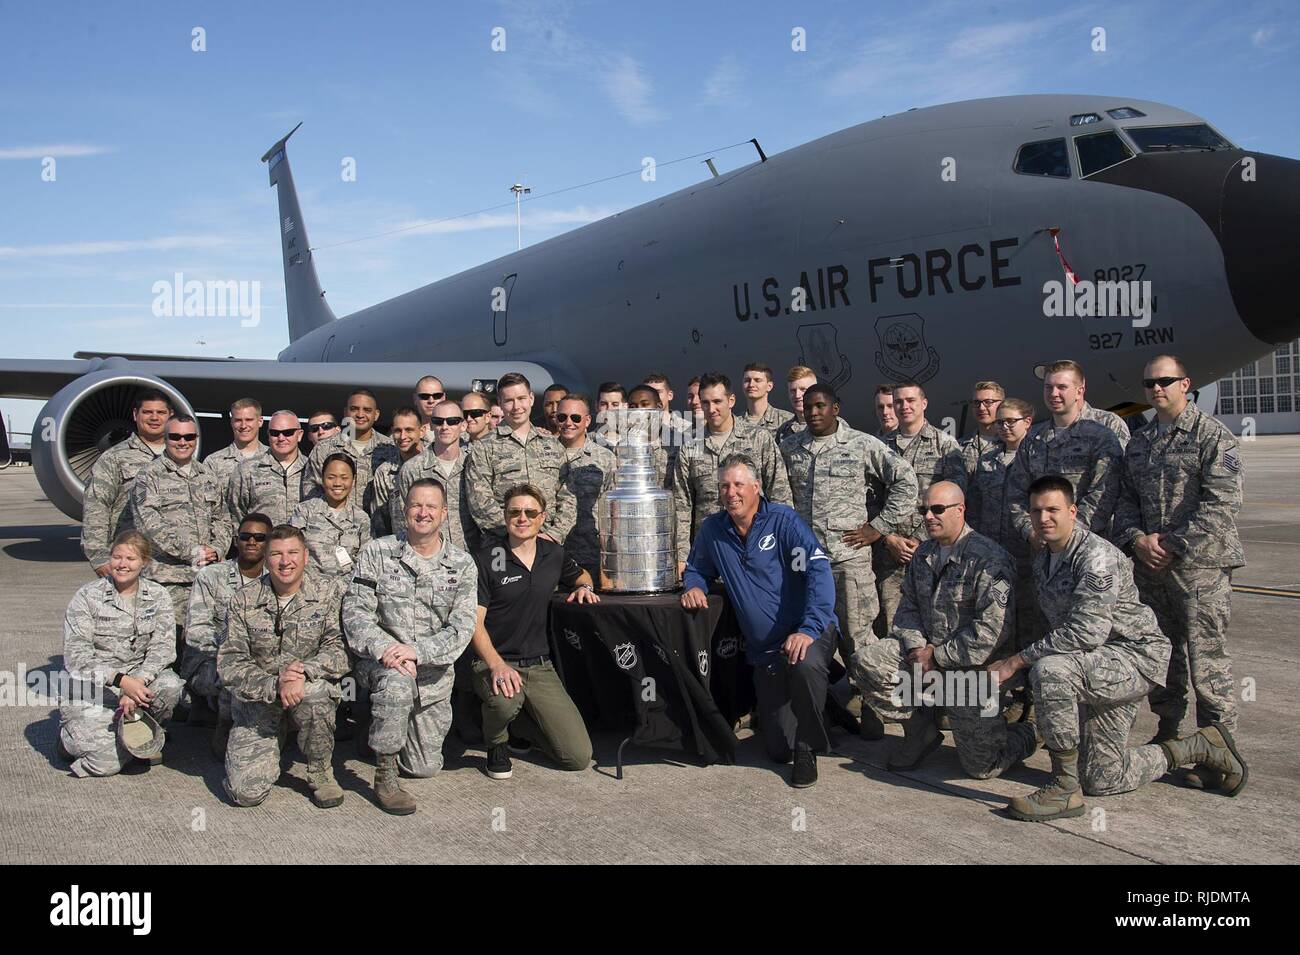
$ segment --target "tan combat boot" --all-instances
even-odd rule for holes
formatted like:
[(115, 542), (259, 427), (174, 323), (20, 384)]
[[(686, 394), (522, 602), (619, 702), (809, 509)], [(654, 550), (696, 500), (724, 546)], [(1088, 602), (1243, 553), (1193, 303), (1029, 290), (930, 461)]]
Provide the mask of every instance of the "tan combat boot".
[(406, 815), (416, 812), (416, 800), (400, 787), (397, 754), (376, 754), (376, 768), (374, 785), (375, 795), (380, 807), (386, 812), (396, 815)]
[[(1230, 796), (1235, 796), (1244, 789), (1248, 776), (1247, 766), (1237, 750), (1233, 736), (1221, 723), (1216, 722), (1188, 737), (1159, 744), (1165, 752), (1171, 768), (1194, 763), (1203, 788)], [(1221, 780), (1213, 774), (1221, 774)]]
[(1047, 785), (1028, 795), (1013, 798), (1008, 805), (1008, 813), (1013, 818), (1025, 821), (1043, 822), (1063, 818), (1077, 817), (1086, 811), (1078, 779), (1078, 748), (1071, 749), (1059, 751), (1049, 750), (1053, 771), (1053, 778)]
[(341, 805), (344, 796), (343, 791), (336, 781), (331, 766), (327, 760), (311, 760), (308, 765), (308, 772), (309, 784), (312, 791), (312, 800), (319, 808), (332, 808)]
[(892, 771), (907, 771), (915, 768), (932, 752), (942, 745), (943, 737), (937, 725), (936, 713), (933, 707), (916, 707), (911, 718), (903, 722), (904, 741), (887, 762), (887, 768)]

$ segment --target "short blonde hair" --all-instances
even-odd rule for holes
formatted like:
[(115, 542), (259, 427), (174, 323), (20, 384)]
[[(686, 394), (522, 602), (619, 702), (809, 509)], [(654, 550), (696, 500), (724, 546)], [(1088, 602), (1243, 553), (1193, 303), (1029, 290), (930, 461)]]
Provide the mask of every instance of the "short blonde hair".
[(793, 382), (800, 379), (808, 377), (812, 377), (816, 378), (816, 374), (811, 368), (801, 365), (791, 367), (787, 374), (787, 382)]
[(989, 380), (976, 382), (973, 389), (973, 393), (984, 391), (992, 391), (1001, 399), (1005, 399), (1005, 389), (996, 381)]
[(1075, 374), (1080, 384), (1086, 384), (1086, 379), (1083, 368), (1078, 362), (1068, 359), (1062, 359), (1050, 363), (1046, 368), (1044, 374), (1044, 379), (1049, 375), (1064, 371), (1070, 371)]

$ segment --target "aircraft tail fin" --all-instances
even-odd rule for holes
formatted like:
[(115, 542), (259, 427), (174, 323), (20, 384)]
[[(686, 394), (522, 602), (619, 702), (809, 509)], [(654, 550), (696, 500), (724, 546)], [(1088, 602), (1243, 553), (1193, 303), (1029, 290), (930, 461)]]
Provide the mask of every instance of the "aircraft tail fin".
[(287, 140), (303, 124), (299, 123), (264, 154), (261, 161), (268, 163), (270, 185), (277, 187), (289, 337), (291, 342), (336, 319), (324, 296), (316, 271), (286, 151)]

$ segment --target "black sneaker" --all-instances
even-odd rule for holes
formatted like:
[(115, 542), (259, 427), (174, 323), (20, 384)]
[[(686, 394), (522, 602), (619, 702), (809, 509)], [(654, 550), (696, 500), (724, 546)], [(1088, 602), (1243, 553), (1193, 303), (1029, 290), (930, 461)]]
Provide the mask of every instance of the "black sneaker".
[(806, 788), (815, 784), (818, 777), (815, 754), (808, 750), (797, 750), (794, 754), (794, 765), (792, 773), (792, 786), (796, 788)]
[(852, 735), (858, 735), (861, 731), (861, 726), (858, 719), (845, 707), (828, 694), (825, 706), (825, 717), (827, 724), (837, 726)]
[(486, 773), (489, 778), (501, 780), (512, 778), (512, 764), (508, 752), (508, 746), (504, 744), (498, 744), (490, 749), (487, 754)]
[(528, 740), (517, 736), (511, 735), (508, 739), (507, 745), (510, 752), (517, 755), (524, 755), (530, 753), (533, 748), (533, 744)]

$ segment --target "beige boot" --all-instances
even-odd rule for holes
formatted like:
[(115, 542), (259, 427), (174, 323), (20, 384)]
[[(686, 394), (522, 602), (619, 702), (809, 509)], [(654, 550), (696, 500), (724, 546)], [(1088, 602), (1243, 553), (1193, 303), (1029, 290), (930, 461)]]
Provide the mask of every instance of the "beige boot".
[(377, 754), (374, 789), (377, 802), (384, 811), (394, 815), (407, 815), (416, 812), (416, 801), (412, 796), (401, 788), (399, 781), (399, 773), (396, 754)]
[[(1190, 764), (1194, 764), (1203, 787), (1230, 796), (1235, 796), (1244, 789), (1248, 776), (1247, 766), (1238, 752), (1232, 734), (1220, 723), (1216, 722), (1185, 738), (1159, 743), (1165, 752), (1171, 768)], [(1218, 779), (1212, 774), (1220, 774), (1222, 778)]]
[(336, 781), (330, 764), (324, 760), (314, 760), (309, 762), (308, 767), (309, 784), (312, 790), (312, 800), (319, 808), (332, 808), (341, 805), (344, 796), (343, 791)]
[(1008, 812), (1011, 817), (1024, 821), (1044, 822), (1061, 818), (1077, 817), (1086, 811), (1078, 778), (1078, 747), (1060, 751), (1049, 750), (1053, 771), (1053, 778), (1047, 785), (1028, 795), (1013, 798), (1008, 805)]

